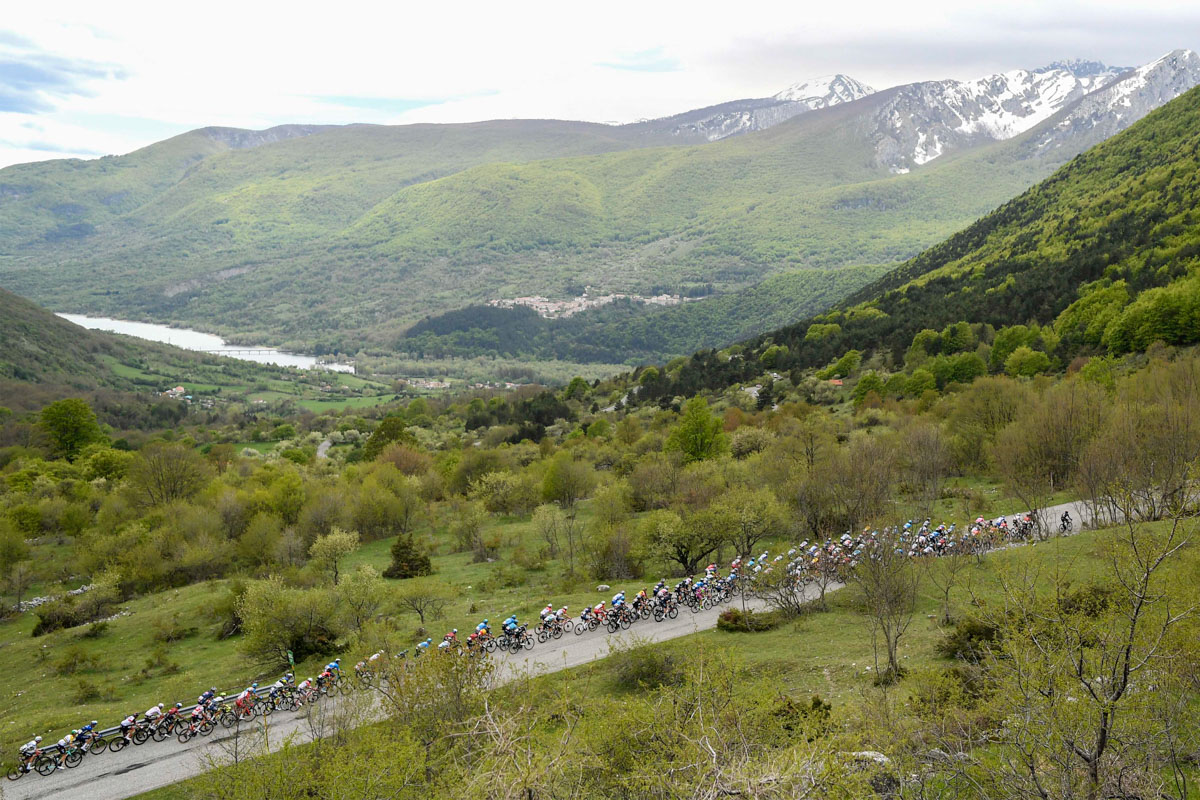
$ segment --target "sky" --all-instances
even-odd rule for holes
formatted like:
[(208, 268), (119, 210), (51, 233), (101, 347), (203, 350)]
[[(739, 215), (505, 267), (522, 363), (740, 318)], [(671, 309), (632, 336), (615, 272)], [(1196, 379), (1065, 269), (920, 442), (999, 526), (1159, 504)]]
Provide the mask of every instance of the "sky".
[(620, 122), (662, 116), (734, 99), (767, 96), (808, 78), (843, 72), (878, 89), (919, 80), (968, 78), (1070, 58), (1094, 59), (1116, 66), (1137, 66), (1176, 48), (1200, 49), (1200, 3), (1171, 0), (898, 3), (893, 0), (688, 2), (606, 0), (592, 3), (531, 2), (361, 3), (319, 4), (213, 0), (203, 3), (11, 2), (0, 17), (0, 166), (38, 160), (123, 153), (208, 124), (260, 129), (282, 123), (372, 123), (451, 122), (528, 117)]

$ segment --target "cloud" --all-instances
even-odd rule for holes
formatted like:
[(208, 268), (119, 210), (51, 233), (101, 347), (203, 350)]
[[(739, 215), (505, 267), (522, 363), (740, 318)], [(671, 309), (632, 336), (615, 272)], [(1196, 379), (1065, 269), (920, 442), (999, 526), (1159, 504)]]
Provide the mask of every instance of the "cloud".
[(666, 55), (662, 46), (649, 49), (624, 55), (615, 61), (597, 62), (597, 66), (613, 69), (641, 72), (674, 72), (682, 68), (679, 59)]
[(430, 98), (408, 98), (344, 95), (324, 95), (308, 96), (315, 102), (347, 108), (364, 110), (387, 114), (401, 114), (418, 109), (479, 97), (495, 95), (496, 91), (487, 90), (464, 95)]
[(90, 85), (96, 81), (125, 78), (124, 72), (117, 67), (85, 60), (63, 57), (39, 50), (35, 44), (24, 37), (9, 31), (0, 31), (0, 112), (35, 114), (55, 110), (58, 101), (74, 97), (89, 97), (95, 94)]

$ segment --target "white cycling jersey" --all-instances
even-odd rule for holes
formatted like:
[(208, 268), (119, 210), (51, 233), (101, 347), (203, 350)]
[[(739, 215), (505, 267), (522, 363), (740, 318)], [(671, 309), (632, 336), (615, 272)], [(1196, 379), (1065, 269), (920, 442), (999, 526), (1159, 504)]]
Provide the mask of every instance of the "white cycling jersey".
[(20, 748), (19, 752), (24, 755), (30, 755), (38, 749), (40, 745), (36, 740), (27, 743)]

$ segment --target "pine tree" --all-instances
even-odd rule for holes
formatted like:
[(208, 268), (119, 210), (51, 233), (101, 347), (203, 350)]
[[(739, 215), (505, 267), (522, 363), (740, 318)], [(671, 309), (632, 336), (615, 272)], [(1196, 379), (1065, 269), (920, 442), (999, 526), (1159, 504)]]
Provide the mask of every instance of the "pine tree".
[(420, 548), (411, 534), (399, 535), (391, 549), (392, 563), (383, 573), (384, 577), (399, 579), (430, 575), (433, 571), (429, 555)]

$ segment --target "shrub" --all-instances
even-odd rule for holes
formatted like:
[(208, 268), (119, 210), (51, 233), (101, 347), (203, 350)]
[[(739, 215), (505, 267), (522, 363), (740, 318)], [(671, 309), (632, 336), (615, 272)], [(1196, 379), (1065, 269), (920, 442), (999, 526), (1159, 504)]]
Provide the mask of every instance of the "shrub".
[(652, 645), (644, 644), (615, 650), (610, 655), (610, 662), (613, 668), (613, 675), (618, 686), (626, 688), (638, 688), (647, 689), (678, 685), (683, 682), (684, 674), (680, 660), (671, 651)]
[(108, 632), (109, 624), (107, 621), (98, 621), (90, 624), (84, 632), (80, 634), (80, 638), (94, 639), (99, 638)]
[(718, 618), (717, 626), (719, 630), (730, 632), (757, 632), (769, 630), (779, 627), (785, 620), (784, 615), (778, 611), (765, 612), (743, 611), (739, 608), (729, 608), (721, 613)]
[(72, 675), (78, 672), (95, 669), (98, 665), (98, 660), (76, 645), (66, 649), (56, 661), (53, 666), (55, 673), (61, 676)]
[(79, 679), (71, 696), (72, 701), (77, 704), (82, 704), (97, 700), (101, 698), (101, 691), (94, 683), (81, 678)]
[(403, 579), (430, 575), (433, 571), (430, 556), (415, 542), (413, 535), (399, 535), (391, 549), (392, 562), (383, 572), (384, 578)]
[(169, 619), (164, 616), (157, 617), (152, 623), (152, 638), (157, 642), (165, 644), (182, 640), (196, 635), (198, 629), (194, 626), (188, 627), (181, 624), (176, 613)]
[(938, 653), (944, 657), (960, 659), (972, 662), (977, 662), (982, 659), (988, 646), (997, 642), (1000, 637), (1000, 629), (994, 625), (975, 618), (968, 617), (957, 621), (951, 630), (947, 632), (937, 646)]

